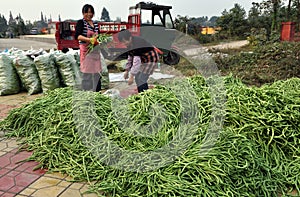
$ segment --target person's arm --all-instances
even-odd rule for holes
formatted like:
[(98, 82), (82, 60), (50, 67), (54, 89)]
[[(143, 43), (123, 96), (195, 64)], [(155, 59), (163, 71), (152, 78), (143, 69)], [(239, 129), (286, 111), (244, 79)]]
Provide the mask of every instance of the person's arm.
[(128, 56), (127, 61), (124, 74), (124, 79), (128, 79), (129, 75), (129, 72), (132, 66), (133, 56), (129, 55)]
[(78, 41), (82, 41), (86, 43), (90, 43), (90, 38), (87, 37), (83, 35), (84, 27), (84, 23), (82, 19), (80, 20), (78, 20), (76, 24), (75, 31), (75, 39), (80, 40)]
[(132, 62), (132, 66), (130, 70), (130, 74), (134, 76), (135, 75), (140, 71), (141, 61), (141, 60), (140, 56), (133, 56)]
[(100, 36), (101, 31), (100, 33), (100, 28), (98, 24), (98, 22), (94, 22), (94, 26), (95, 24), (98, 28), (98, 33)]
[(130, 70), (132, 66), (133, 60), (133, 56), (129, 55), (128, 56), (126, 65), (126, 69), (125, 67), (126, 71), (130, 71)]
[(78, 37), (83, 34), (84, 28), (84, 23), (82, 19), (80, 20), (78, 20), (76, 24), (75, 31), (75, 39), (79, 40), (78, 39)]
[(141, 60), (140, 56), (133, 56), (132, 62), (132, 66), (130, 71), (130, 75), (128, 81), (128, 85), (129, 85), (133, 84), (135, 75), (140, 71), (141, 61)]

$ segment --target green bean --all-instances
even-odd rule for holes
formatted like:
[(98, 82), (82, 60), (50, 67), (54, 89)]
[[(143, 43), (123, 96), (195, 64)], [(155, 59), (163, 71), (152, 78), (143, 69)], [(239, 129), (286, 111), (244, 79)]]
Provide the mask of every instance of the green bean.
[[(293, 79), (279, 82), (259, 88), (249, 87), (230, 77), (223, 78), (226, 86), (226, 111), (223, 129), (213, 147), (208, 150), (206, 156), (200, 156), (199, 151), (203, 151), (202, 143), (210, 123), (213, 110), (213, 102), (207, 85), (202, 77), (196, 76), (188, 79), (197, 97), (197, 103), (186, 102), (187, 107), (181, 103), (180, 98), (184, 98), (184, 93), (176, 95), (169, 89), (162, 86), (158, 86), (141, 94), (135, 95), (128, 98), (128, 108), (115, 112), (111, 108), (112, 101), (106, 96), (89, 92), (76, 92), (69, 88), (56, 89), (48, 93), (31, 103), (11, 111), (5, 120), (0, 123), (0, 128), (8, 130), (8, 137), (23, 137), (23, 147), (35, 151), (27, 160), (35, 160), (41, 163), (36, 169), (43, 167), (51, 171), (66, 173), (76, 181), (98, 181), (89, 188), (100, 196), (274, 196), (278, 194), (287, 195), (289, 191), (295, 189), (299, 192), (300, 150), (300, 115), (299, 110), (300, 98), (299, 79)], [(146, 153), (168, 145), (177, 133), (182, 140), (189, 135), (190, 130), (183, 132), (178, 131), (185, 108), (198, 106), (199, 112), (197, 116), (199, 120), (196, 127), (196, 133), (191, 144), (186, 144), (186, 149), (182, 154), (176, 155), (176, 159), (171, 163), (153, 171), (137, 172), (129, 172), (109, 166), (97, 155), (109, 153), (104, 151), (93, 154), (92, 150), (97, 150), (104, 136), (113, 141), (122, 149)], [(131, 122), (145, 126), (155, 131), (152, 135), (143, 136), (135, 135)], [(131, 116), (132, 120), (126, 120), (126, 124), (129, 128), (125, 130), (117, 119), (118, 114), (122, 117)], [(165, 117), (158, 131), (152, 124), (157, 115)], [(164, 162), (166, 158), (159, 156), (152, 160)], [(100, 131), (104, 134), (96, 137), (92, 131)], [(91, 139), (90, 147), (81, 139)], [(77, 127), (91, 132), (79, 133)], [(74, 113), (80, 114), (83, 118), (73, 117)], [(80, 105), (85, 102), (92, 103), (93, 105)]]

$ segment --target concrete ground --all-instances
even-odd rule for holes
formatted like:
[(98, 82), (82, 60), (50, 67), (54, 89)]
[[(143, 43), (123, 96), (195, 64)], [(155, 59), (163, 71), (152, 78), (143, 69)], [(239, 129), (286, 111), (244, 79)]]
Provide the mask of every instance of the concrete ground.
[(37, 50), (41, 49), (41, 48), (45, 50), (56, 49), (56, 46), (55, 39), (54, 35), (47, 35), (45, 36), (24, 36), (20, 38), (16, 38), (10, 39), (11, 38), (5, 39), (0, 39), (0, 52), (6, 50), (6, 49), (17, 48), (21, 50), (28, 50), (32, 49)]

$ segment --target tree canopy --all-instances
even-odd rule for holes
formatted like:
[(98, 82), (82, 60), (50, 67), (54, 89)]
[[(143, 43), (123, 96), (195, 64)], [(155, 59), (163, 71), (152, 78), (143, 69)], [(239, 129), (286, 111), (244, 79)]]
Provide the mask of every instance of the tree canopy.
[(101, 17), (100, 20), (107, 22), (111, 21), (110, 18), (109, 13), (105, 7), (104, 6), (101, 13)]

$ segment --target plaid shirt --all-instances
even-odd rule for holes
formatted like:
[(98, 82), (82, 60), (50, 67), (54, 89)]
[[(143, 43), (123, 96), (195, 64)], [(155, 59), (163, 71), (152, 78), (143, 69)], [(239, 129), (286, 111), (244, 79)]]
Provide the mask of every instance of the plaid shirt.
[(141, 37), (137, 36), (133, 36), (132, 38), (132, 42), (130, 46), (128, 46), (128, 62), (126, 66), (126, 69), (131, 71), (129, 72), (134, 75), (140, 72), (151, 75), (154, 71), (157, 66), (157, 64), (159, 61), (159, 55), (155, 47), (147, 41)]
[(126, 66), (126, 70), (130, 70), (130, 73), (134, 75), (135, 75), (139, 72), (140, 72), (151, 75), (154, 71), (157, 66), (158, 60), (159, 62), (159, 57), (158, 53), (154, 50), (152, 50), (139, 56), (128, 55), (127, 63)]

